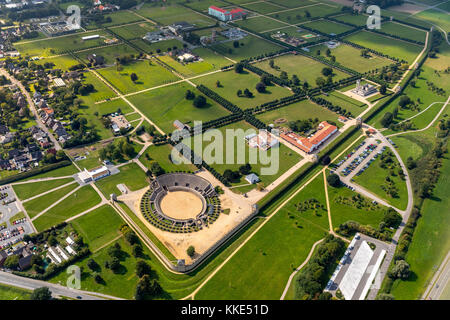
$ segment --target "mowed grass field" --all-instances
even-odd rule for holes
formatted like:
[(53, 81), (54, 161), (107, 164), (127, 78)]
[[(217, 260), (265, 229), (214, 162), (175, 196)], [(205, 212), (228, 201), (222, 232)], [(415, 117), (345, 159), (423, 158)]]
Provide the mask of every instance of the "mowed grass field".
[[(203, 160), (210, 165), (217, 171), (222, 174), (228, 169), (236, 171), (245, 163), (254, 162), (250, 160), (250, 148), (245, 141), (245, 136), (254, 133), (258, 133), (257, 129), (243, 121), (220, 127), (220, 133), (210, 132), (214, 138), (219, 134), (223, 137), (222, 146), (216, 146), (215, 150), (211, 150), (211, 142), (204, 141), (202, 147), (203, 153)], [(262, 183), (267, 186), (274, 181), (286, 171), (302, 159), (300, 155), (279, 142), (279, 146), (265, 151), (258, 149), (251, 149), (256, 155), (256, 163), (250, 163), (252, 172), (258, 175)], [(241, 176), (240, 180), (231, 182), (233, 186), (238, 186), (249, 185), (244, 176)], [(192, 137), (183, 140), (183, 143), (193, 149)], [(273, 174), (264, 174), (263, 170), (273, 169)], [(240, 152), (244, 155), (242, 160), (237, 158)]]
[[(281, 119), (286, 119), (286, 121), (291, 121), (313, 119), (317, 118), (321, 121), (331, 121), (335, 122), (339, 127), (341, 123), (337, 121), (338, 115), (331, 111), (326, 108), (322, 107), (307, 100), (304, 100), (299, 102), (282, 107), (275, 110), (270, 111), (266, 112), (256, 115), (256, 119), (257, 118), (267, 124), (274, 124), (276, 120)], [(282, 125), (288, 125), (286, 123)]]
[[(97, 70), (97, 72), (110, 82), (110, 83), (124, 94), (139, 91), (148, 88), (172, 82), (180, 79), (163, 67), (154, 62), (150, 65), (148, 60), (141, 60), (122, 66), (122, 70), (118, 71), (115, 66), (105, 68)], [(131, 73), (136, 73), (138, 80), (134, 84), (130, 77)]]
[(244, 5), (245, 8), (259, 13), (266, 14), (271, 13), (285, 9), (277, 5), (273, 4), (269, 2), (248, 2), (250, 3)]
[(32, 222), (38, 231), (41, 231), (58, 224), (69, 218), (81, 213), (98, 204), (101, 200), (96, 191), (89, 185), (87, 185), (76, 191)]
[(117, 195), (121, 195), (121, 193), (117, 187), (118, 184), (125, 184), (127, 188), (131, 191), (135, 191), (143, 188), (148, 186), (147, 177), (145, 173), (140, 166), (135, 163), (130, 163), (119, 168), (120, 172), (116, 174), (104, 178), (96, 182), (96, 184), (104, 195), (108, 198), (113, 193)]
[(197, 108), (193, 106), (193, 101), (185, 98), (186, 91), (191, 89), (197, 96), (202, 94), (188, 83), (180, 83), (130, 96), (128, 99), (159, 127), (166, 133), (170, 133), (176, 129), (173, 125), (174, 120), (178, 120), (189, 125), (193, 125), (193, 121), (208, 121), (231, 114), (227, 110), (210, 99), (207, 99), (207, 103), (205, 107), (201, 108)]
[[(251, 108), (262, 104), (271, 101), (292, 95), (292, 93), (287, 89), (273, 84), (266, 87), (266, 92), (260, 94), (255, 88), (260, 81), (260, 77), (246, 70), (242, 73), (237, 73), (233, 70), (230, 71), (222, 72), (192, 80), (197, 85), (202, 84), (214, 91), (219, 95), (243, 109)], [(251, 99), (244, 96), (237, 96), (237, 91), (240, 90), (244, 91), (247, 87), (254, 95)], [(221, 83), (220, 88), (216, 86), (217, 81)]]
[(316, 2), (308, 0), (268, 0), (265, 2), (270, 3), (271, 3), (284, 7), (291, 8), (295, 8), (309, 5), (314, 4), (316, 4)]
[(353, 117), (357, 117), (360, 113), (364, 111), (367, 106), (367, 105), (357, 100), (355, 100), (341, 93), (336, 91), (331, 91), (333, 92), (328, 93), (328, 95), (321, 95), (321, 97), (334, 104), (335, 105), (339, 106), (347, 111), (350, 111)]
[[(376, 69), (380, 69), (385, 66), (387, 66), (394, 63), (394, 62), (386, 58), (382, 57), (372, 54), (370, 58), (366, 58), (361, 56), (361, 50), (345, 44), (340, 44), (338, 47), (330, 49), (331, 55), (336, 57), (336, 61), (344, 66), (362, 73)], [(317, 45), (309, 48), (312, 53), (317, 54), (318, 51), (320, 51), (320, 55), (324, 58), (330, 60), (330, 58), (325, 55), (328, 46), (324, 45)]]
[(52, 63), (54, 64), (54, 68), (59, 69), (63, 71), (68, 71), (68, 69), (72, 66), (79, 64), (79, 61), (75, 60), (71, 55), (63, 55), (51, 58), (46, 58), (34, 61), (30, 63), (30, 64), (34, 63), (38, 65), (42, 65), (46, 63)]
[(142, 38), (147, 33), (151, 31), (155, 31), (156, 27), (152, 24), (147, 22), (139, 22), (141, 23), (136, 23), (119, 27), (110, 28), (111, 32), (112, 31), (116, 34), (127, 40)]
[(84, 242), (88, 244), (89, 248), (93, 253), (101, 247), (110, 242), (120, 235), (119, 228), (124, 222), (115, 210), (110, 205), (105, 205), (87, 214), (76, 219), (71, 222), (72, 225), (79, 235), (83, 237)]
[(282, 49), (282, 47), (262, 39), (255, 37), (256, 36), (247, 35), (244, 39), (239, 40), (240, 46), (239, 48), (234, 48), (233, 41), (230, 41), (225, 43), (217, 44), (211, 47), (212, 49), (221, 53), (228, 57), (237, 61), (261, 55), (262, 54), (276, 52)]
[(362, 31), (344, 38), (347, 40), (368, 48), (370, 48), (396, 58), (403, 59), (411, 64), (422, 50), (423, 48), (420, 46), (395, 39), (386, 37), (381, 35), (365, 31)]
[(126, 10), (122, 10), (112, 13), (107, 14), (106, 13), (105, 18), (111, 18), (112, 22), (105, 23), (98, 25), (94, 23), (89, 24), (86, 28), (89, 30), (90, 29), (95, 29), (101, 27), (108, 27), (132, 23), (140, 21), (143, 21), (143, 19), (132, 12), (130, 12)]
[(96, 49), (92, 49), (81, 52), (76, 53), (76, 56), (81, 59), (86, 63), (89, 63), (89, 60), (87, 59), (88, 55), (92, 54), (96, 54), (97, 56), (101, 56), (105, 58), (105, 64), (109, 65), (113, 65), (115, 63), (115, 59), (120, 56), (128, 55), (132, 54), (136, 56), (140, 53), (135, 49), (126, 44), (120, 44), (118, 45), (114, 45), (100, 48)]
[(19, 288), (6, 285), (0, 284), (0, 301), (5, 300), (29, 300), (30, 294), (31, 296), (31, 291)]
[(337, 23), (331, 21), (321, 20), (318, 20), (310, 22), (301, 25), (301, 26), (305, 26), (324, 33), (329, 34), (333, 33), (335, 34), (339, 34), (353, 29), (353, 28), (343, 24)]
[(206, 16), (204, 16), (196, 12), (177, 5), (157, 6), (152, 6), (146, 3), (142, 8), (136, 11), (139, 14), (154, 21), (163, 25), (169, 25), (181, 21), (186, 21), (192, 24), (197, 27), (203, 27), (213, 25), (215, 24), (215, 20)]
[(42, 182), (32, 182), (30, 183), (13, 185), (13, 188), (17, 196), (22, 200), (28, 199), (32, 197), (61, 186), (70, 182), (76, 182), (71, 178), (65, 178), (67, 179), (62, 179), (50, 180)]
[[(104, 40), (113, 38), (110, 34), (105, 31), (99, 30), (98, 31), (90, 32), (78, 33), (71, 35), (50, 39), (47, 39), (35, 41), (31, 41), (15, 44), (16, 49), (23, 55), (37, 56), (46, 57), (61, 54), (68, 51), (75, 51), (105, 45)], [(82, 37), (93, 35), (99, 35), (100, 37), (96, 39), (86, 40), (82, 40)]]
[(132, 43), (142, 50), (149, 54), (156, 54), (159, 49), (161, 53), (162, 52), (167, 52), (169, 48), (171, 49), (175, 47), (179, 48), (183, 48), (183, 43), (177, 39), (173, 39), (161, 41), (155, 43), (151, 43), (145, 40), (141, 39), (134, 39), (136, 40), (131, 40), (131, 44)]
[[(266, 60), (255, 64), (255, 66), (264, 70), (269, 73), (279, 76), (283, 70), (287, 73), (290, 79), (294, 74), (303, 82), (307, 81), (310, 87), (316, 87), (316, 78), (320, 77), (324, 78), (321, 72), (327, 66), (317, 61), (302, 55), (292, 55), (288, 54), (274, 59), (274, 64), (276, 69), (269, 66), (270, 60)], [(341, 79), (349, 77), (347, 74), (333, 68), (334, 77), (333, 75), (333, 81), (337, 81)]]
[(390, 34), (395, 35), (412, 40), (425, 42), (426, 34), (426, 32), (419, 29), (413, 28), (408, 26), (393, 22), (384, 22), (386, 23), (382, 23), (380, 31)]
[(327, 235), (328, 227), (326, 211), (319, 210), (317, 215), (311, 210), (299, 213), (294, 205), (313, 198), (326, 205), (324, 193), (323, 179), (321, 175), (302, 190), (266, 223), (205, 285), (195, 296), (196, 300), (211, 299), (227, 300), (232, 299), (246, 299), (257, 300), (264, 299), (279, 300), (290, 275), (306, 258), (314, 243)]
[(261, 16), (257, 16), (259, 17), (249, 18), (242, 20), (236, 21), (236, 24), (240, 26), (244, 27), (256, 32), (262, 32), (264, 31), (287, 26), (286, 24), (266, 17)]
[[(188, 171), (193, 172), (197, 170), (195, 166), (191, 164), (179, 163), (173, 163), (169, 158), (173, 150), (174, 150), (170, 144), (166, 144), (162, 145), (153, 145), (149, 146), (139, 159), (148, 169), (153, 161), (158, 162), (161, 167), (166, 173), (170, 172), (181, 171)], [(175, 159), (180, 159), (181, 155), (174, 153), (178, 155)]]
[(368, 16), (362, 15), (358, 15), (344, 14), (342, 15), (341, 15), (333, 17), (335, 19), (344, 22), (352, 24), (358, 26), (362, 26), (367, 24), (367, 22)]
[[(312, 18), (318, 17), (322, 17), (326, 15), (339, 12), (340, 9), (338, 5), (334, 6), (319, 3), (315, 5), (297, 9), (275, 13), (269, 15), (274, 18), (285, 22), (291, 24), (297, 24), (303, 22), (308, 21)], [(310, 17), (306, 17), (306, 11), (310, 12)]]

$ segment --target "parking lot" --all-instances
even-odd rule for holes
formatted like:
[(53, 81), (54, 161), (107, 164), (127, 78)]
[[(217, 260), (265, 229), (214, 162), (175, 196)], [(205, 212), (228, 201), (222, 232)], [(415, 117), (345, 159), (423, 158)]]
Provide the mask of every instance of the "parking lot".
[(2, 186), (0, 189), (0, 250), (7, 248), (23, 240), (24, 235), (34, 232), (31, 223), (25, 218), (23, 214), (18, 214), (21, 212), (13, 190), (10, 186)]

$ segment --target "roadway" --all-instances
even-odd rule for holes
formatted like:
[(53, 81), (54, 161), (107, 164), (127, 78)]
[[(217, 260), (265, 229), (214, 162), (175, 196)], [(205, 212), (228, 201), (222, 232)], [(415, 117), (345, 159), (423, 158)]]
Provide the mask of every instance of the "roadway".
[(421, 299), (424, 300), (439, 300), (442, 294), (446, 287), (446, 285), (450, 283), (450, 253), (449, 251), (444, 260), (435, 274), (426, 290), (423, 295)]

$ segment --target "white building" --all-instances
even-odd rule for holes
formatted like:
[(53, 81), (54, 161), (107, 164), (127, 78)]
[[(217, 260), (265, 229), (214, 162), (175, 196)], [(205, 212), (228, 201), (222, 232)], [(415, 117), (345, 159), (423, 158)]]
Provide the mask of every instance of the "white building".
[(101, 166), (91, 170), (83, 169), (85, 170), (79, 173), (78, 172), (78, 176), (81, 181), (85, 183), (90, 183), (88, 182), (96, 181), (100, 179), (110, 175), (110, 173), (109, 169), (105, 166)]

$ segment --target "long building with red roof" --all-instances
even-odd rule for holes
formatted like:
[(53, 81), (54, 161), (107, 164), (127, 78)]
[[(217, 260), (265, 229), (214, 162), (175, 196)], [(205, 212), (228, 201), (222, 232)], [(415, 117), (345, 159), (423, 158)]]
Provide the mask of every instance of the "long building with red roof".
[(317, 148), (334, 134), (338, 129), (336, 126), (332, 125), (325, 121), (324, 121), (319, 124), (318, 129), (314, 135), (308, 138), (303, 137), (293, 132), (283, 133), (279, 136), (286, 141), (290, 143), (306, 153), (310, 153), (317, 149)]
[(224, 22), (230, 21), (241, 18), (242, 16), (247, 15), (247, 12), (240, 8), (235, 8), (230, 10), (221, 8), (216, 6), (210, 6), (209, 9), (209, 15), (213, 16)]

